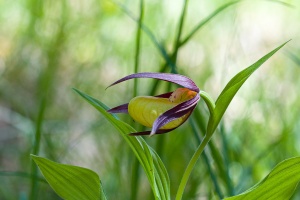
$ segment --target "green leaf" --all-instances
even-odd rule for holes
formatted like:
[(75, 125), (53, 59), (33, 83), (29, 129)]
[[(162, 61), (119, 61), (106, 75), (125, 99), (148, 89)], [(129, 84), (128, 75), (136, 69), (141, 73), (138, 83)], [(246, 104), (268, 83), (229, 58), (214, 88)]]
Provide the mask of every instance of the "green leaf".
[(263, 200), (267, 199), (270, 200), (285, 200), (290, 199), (294, 192), (300, 180), (300, 157), (294, 157), (296, 158), (291, 158), (284, 161), (280, 163), (259, 183), (243, 193), (239, 195), (223, 199), (226, 200), (246, 200), (250, 199)]
[(141, 136), (135, 137), (127, 135), (130, 133), (137, 132), (132, 127), (125, 123), (117, 119), (117, 117), (107, 112), (108, 108), (107, 106), (98, 100), (74, 88), (74, 90), (101, 113), (121, 134), (132, 150), (136, 156), (144, 170), (146, 174), (153, 192), (155, 199), (168, 200), (170, 199), (170, 180), (164, 165), (160, 158), (152, 148), (148, 146)]
[(285, 43), (281, 45), (275, 49), (264, 56), (256, 62), (247, 68), (240, 72), (230, 80), (217, 99), (214, 111), (210, 116), (207, 129), (207, 134), (210, 135), (214, 132), (220, 121), (231, 101), (240, 88), (255, 70), (256, 70), (274, 54), (288, 42), (285, 42)]
[(53, 189), (58, 195), (64, 199), (81, 200), (81, 199), (92, 200), (105, 200), (106, 198), (102, 189), (99, 177), (96, 173), (91, 170), (85, 168), (57, 163), (49, 160), (45, 158), (36, 156), (31, 154), (31, 157), (38, 166), (47, 181)]

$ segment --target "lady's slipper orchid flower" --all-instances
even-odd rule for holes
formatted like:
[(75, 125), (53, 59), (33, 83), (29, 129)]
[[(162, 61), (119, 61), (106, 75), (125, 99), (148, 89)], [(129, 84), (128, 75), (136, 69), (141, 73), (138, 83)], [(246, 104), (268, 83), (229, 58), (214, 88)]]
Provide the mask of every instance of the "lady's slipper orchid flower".
[(129, 75), (113, 83), (109, 87), (124, 81), (135, 78), (152, 78), (166, 81), (170, 82), (175, 83), (184, 87), (185, 88), (179, 88), (172, 92), (167, 93), (156, 96), (138, 96), (132, 99), (129, 103), (118, 106), (107, 111), (113, 113), (127, 113), (137, 122), (147, 127), (153, 128), (151, 131), (146, 131), (142, 132), (132, 133), (130, 135), (150, 135), (166, 133), (171, 131), (178, 127), (185, 122), (190, 115), (200, 99), (200, 95), (199, 94), (200, 90), (192, 80), (185, 76), (180, 75), (176, 74), (160, 73), (154, 73), (147, 72), (143, 73), (138, 73)]

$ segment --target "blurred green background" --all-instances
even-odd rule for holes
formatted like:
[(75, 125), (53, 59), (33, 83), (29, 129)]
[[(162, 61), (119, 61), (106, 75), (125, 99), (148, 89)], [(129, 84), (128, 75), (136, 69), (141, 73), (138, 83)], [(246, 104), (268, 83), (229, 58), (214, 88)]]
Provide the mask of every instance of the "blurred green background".
[[(32, 186), (30, 176), (32, 169), (29, 153), (36, 153), (57, 162), (81, 166), (92, 169), (99, 174), (108, 199), (153, 199), (146, 177), (137, 166), (133, 153), (114, 128), (95, 110), (76, 94), (72, 91), (73, 87), (93, 96), (112, 107), (128, 102), (133, 96), (133, 81), (129, 81), (105, 90), (108, 85), (126, 75), (134, 73), (136, 36), (138, 23), (131, 18), (129, 14), (138, 19), (140, 1), (72, 0), (0, 0), (0, 199), (29, 199)], [(300, 155), (300, 4), (299, 0), (280, 1), (246, 0), (229, 6), (201, 27), (184, 45), (179, 48), (176, 62), (177, 72), (193, 79), (201, 89), (208, 92), (215, 100), (230, 78), (285, 41), (292, 39), (288, 44), (260, 68), (245, 84), (229, 106), (222, 123), (212, 140), (212, 147), (206, 149), (205, 157), (199, 160), (186, 188), (184, 199), (219, 199), (209, 171), (215, 175), (222, 195), (227, 196), (240, 193), (258, 182), (281, 160)], [(205, 105), (201, 101), (191, 120), (173, 132), (145, 139), (152, 147), (156, 149), (164, 162), (170, 175), (172, 196), (175, 195), (182, 174), (198, 144), (192, 128), (202, 135), (205, 124), (198, 122), (207, 120), (208, 113)], [(145, 0), (143, 23), (151, 32), (160, 46), (169, 54), (174, 50), (174, 44), (184, 1), (156, 0)], [(216, 0), (208, 1), (190, 0), (187, 4), (186, 16), (182, 30), (182, 38), (186, 37), (198, 23), (204, 20), (221, 6), (231, 1)], [(142, 31), (138, 71), (160, 72), (166, 61), (149, 33)], [(37, 199), (59, 199), (45, 181), (39, 181)], [(137, 94), (142, 95), (149, 95), (155, 82), (151, 80), (139, 80)], [(172, 90), (168, 84), (163, 83), (157, 86), (156, 94)], [(122, 119), (141, 130), (127, 115), (119, 115)], [(36, 133), (41, 133), (39, 147), (35, 142)], [(139, 177), (137, 184), (133, 189), (134, 175)], [(299, 187), (293, 199), (300, 198)], [(171, 67), (167, 66), (164, 71), (171, 72)]]

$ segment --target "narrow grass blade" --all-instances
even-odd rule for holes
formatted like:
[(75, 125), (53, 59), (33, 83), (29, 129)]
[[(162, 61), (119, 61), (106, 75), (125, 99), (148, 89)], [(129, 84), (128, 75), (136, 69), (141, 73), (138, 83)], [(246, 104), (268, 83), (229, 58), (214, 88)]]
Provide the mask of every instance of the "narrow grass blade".
[(77, 93), (81, 96), (89, 103), (97, 109), (120, 133), (131, 148), (134, 153), (141, 164), (146, 174), (154, 195), (155, 199), (168, 200), (170, 199), (170, 183), (169, 178), (164, 165), (159, 157), (147, 144), (141, 137), (136, 137), (128, 136), (129, 133), (136, 132), (132, 127), (125, 123), (119, 120), (114, 116), (107, 112), (109, 108), (104, 104), (98, 100), (93, 98), (90, 96), (78, 90), (74, 89)]
[(159, 51), (162, 56), (165, 60), (167, 64), (171, 67), (171, 71), (172, 73), (176, 73), (176, 66), (175, 64), (169, 56), (165, 48), (157, 39), (153, 33), (143, 22), (139, 22), (139, 18), (138, 20), (126, 6), (119, 3), (114, 2), (115, 4), (119, 6), (122, 11), (126, 14), (133, 20), (138, 23), (140, 23), (140, 26), (141, 28), (149, 38), (151, 41)]
[(291, 158), (284, 161), (280, 163), (260, 182), (256, 185), (239, 195), (223, 199), (226, 200), (246, 200), (250, 199), (263, 200), (267, 199), (270, 200), (285, 200), (289, 199), (293, 195), (294, 191), (298, 184), (300, 180), (300, 157), (294, 157), (296, 158)]
[(45, 158), (40, 157), (33, 155), (30, 156), (38, 166), (47, 181), (53, 189), (58, 195), (64, 199), (68, 199), (79, 200), (83, 199), (90, 200), (100, 199), (101, 200), (105, 200), (106, 198), (102, 189), (99, 177), (96, 173), (91, 170), (84, 168), (70, 165), (60, 164), (49, 160)]
[(206, 24), (212, 19), (228, 7), (241, 1), (233, 1), (223, 5), (217, 9), (207, 17), (196, 25), (194, 29), (180, 42), (178, 46), (183, 46), (198, 30)]
[(182, 33), (184, 22), (186, 15), (187, 10), (188, 0), (185, 0), (183, 4), (181, 14), (179, 20), (179, 25), (177, 31), (177, 35), (176, 35), (173, 47), (173, 52), (171, 57), (174, 63), (176, 64), (177, 60), (178, 53), (180, 44), (180, 41)]
[(225, 87), (219, 96), (216, 102), (216, 106), (213, 113), (210, 117), (208, 125), (207, 132), (208, 135), (212, 135), (214, 131), (218, 125), (222, 117), (230, 103), (233, 98), (240, 88), (249, 77), (255, 71), (274, 54), (288, 42), (285, 42), (285, 43), (281, 45), (275, 49), (264, 56), (256, 62), (247, 68), (240, 72), (231, 79)]

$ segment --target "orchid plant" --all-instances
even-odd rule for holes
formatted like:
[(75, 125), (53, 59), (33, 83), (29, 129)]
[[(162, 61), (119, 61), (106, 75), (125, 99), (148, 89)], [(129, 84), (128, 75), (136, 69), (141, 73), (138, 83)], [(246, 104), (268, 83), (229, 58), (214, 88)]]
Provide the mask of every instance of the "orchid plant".
[[(184, 88), (179, 88), (174, 91), (154, 96), (138, 96), (133, 98), (130, 102), (110, 109), (105, 104), (94, 98), (74, 88), (74, 90), (101, 113), (118, 131), (131, 148), (137, 159), (140, 163), (147, 177), (155, 199), (167, 200), (171, 199), (170, 188), (170, 182), (167, 170), (159, 156), (139, 135), (151, 135), (167, 133), (177, 128), (181, 125), (188, 119), (200, 100), (200, 97), (204, 100), (210, 113), (206, 134), (189, 162), (183, 175), (176, 195), (176, 200), (182, 199), (185, 187), (196, 163), (198, 159), (210, 140), (230, 102), (240, 88), (249, 77), (256, 70), (275, 53), (287, 43), (285, 43), (264, 56), (252, 65), (240, 72), (229, 81), (215, 102), (211, 99), (207, 93), (199, 89), (191, 79), (183, 75), (163, 73), (152, 73), (148, 72), (131, 74), (120, 79), (109, 86), (109, 87), (130, 79), (141, 78), (152, 78), (178, 84)], [(32, 155), (32, 158), (39, 167), (48, 182), (58, 195), (66, 199), (106, 199), (99, 177), (96, 173), (88, 169), (74, 166), (59, 164), (38, 156)], [(276, 166), (265, 179), (245, 192), (236, 196), (225, 198), (225, 200), (258, 199), (289, 199), (292, 195), (295, 188), (300, 180), (299, 157), (295, 157), (284, 161)], [(128, 113), (137, 122), (147, 127), (151, 128), (151, 131), (138, 132), (130, 126), (116, 117), (113, 113)]]

